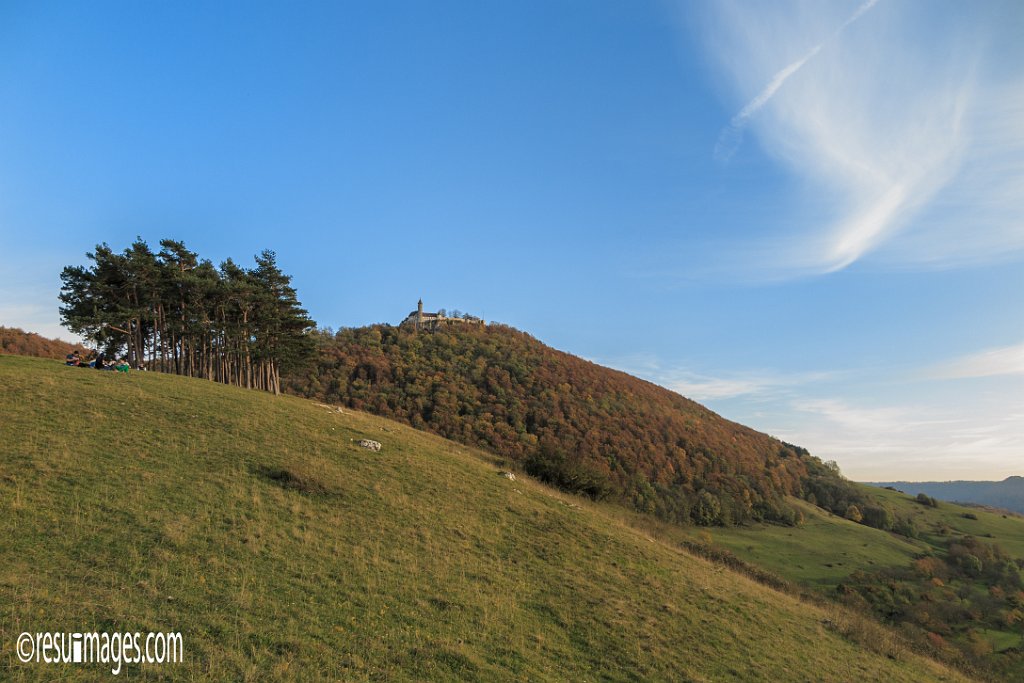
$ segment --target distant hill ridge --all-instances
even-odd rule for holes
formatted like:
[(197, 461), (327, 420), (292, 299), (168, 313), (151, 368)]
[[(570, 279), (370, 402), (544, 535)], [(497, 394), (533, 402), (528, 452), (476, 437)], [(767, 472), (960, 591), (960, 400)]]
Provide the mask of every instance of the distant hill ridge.
[(806, 497), (811, 479), (840, 480), (838, 473), (804, 450), (721, 417), (705, 407), (667, 389), (552, 348), (525, 333), (500, 324), (447, 327), (427, 334), (409, 325), (381, 325), (317, 334), (320, 352), (316, 369), (284, 380), (284, 391), (390, 417), (466, 444), (483, 447), (508, 458), (528, 472), (562, 488), (598, 498), (615, 498), (637, 509), (671, 521), (701, 524), (730, 524), (754, 518), (796, 524), (801, 513), (783, 499), (789, 495)]
[(0, 326), (0, 353), (56, 359), (62, 359), (69, 353), (75, 350), (86, 352), (85, 347), (80, 344), (74, 344), (58, 339), (52, 339), (17, 328)]
[(937, 499), (965, 503), (971, 503), (1001, 508), (1024, 514), (1024, 476), (1011, 476), (1002, 481), (971, 481), (923, 482), (871, 482), (870, 485), (882, 487), (890, 486), (911, 494), (924, 493)]

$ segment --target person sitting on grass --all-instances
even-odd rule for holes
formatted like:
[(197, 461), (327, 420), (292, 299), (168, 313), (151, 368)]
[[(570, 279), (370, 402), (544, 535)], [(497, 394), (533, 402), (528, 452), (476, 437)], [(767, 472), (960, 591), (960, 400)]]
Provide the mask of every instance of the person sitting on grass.
[(127, 374), (129, 373), (130, 366), (125, 359), (120, 359), (114, 366), (114, 370)]
[(76, 350), (71, 353), (67, 354), (66, 359), (66, 366), (80, 366), (82, 362), (80, 351)]

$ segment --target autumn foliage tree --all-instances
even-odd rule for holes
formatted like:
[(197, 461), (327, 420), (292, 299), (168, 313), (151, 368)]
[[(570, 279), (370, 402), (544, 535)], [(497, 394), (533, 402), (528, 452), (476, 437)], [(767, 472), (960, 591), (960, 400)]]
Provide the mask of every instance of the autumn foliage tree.
[[(836, 594), (842, 601), (868, 608), (885, 621), (899, 625), (905, 633), (927, 644), (933, 653), (949, 661), (965, 660), (989, 673), (1012, 669), (1019, 673), (1020, 659), (993, 656), (992, 642), (986, 634), (1001, 630), (1012, 632), (1019, 628), (1024, 602), (1024, 580), (1019, 563), (997, 544), (970, 536), (962, 536), (949, 540), (944, 553), (930, 551), (914, 559), (908, 567), (891, 567), (870, 571), (855, 571), (840, 584)], [(1005, 680), (1018, 680), (1018, 675)]]
[(529, 335), (502, 325), (454, 325), (430, 333), (385, 325), (316, 334), (320, 351), (316, 368), (286, 377), (286, 391), (396, 419), (460, 442), (489, 449), (540, 478), (565, 489), (596, 498), (610, 498), (669, 521), (715, 525), (764, 520), (796, 525), (800, 515), (785, 499), (786, 495), (802, 496), (809, 472), (819, 472), (823, 481), (838, 475), (804, 450), (729, 421), (698, 404), (664, 388), (547, 347)]
[(848, 519), (854, 522), (861, 522), (863, 518), (862, 514), (857, 506), (851, 503), (847, 508), (844, 516)]
[(56, 359), (63, 360), (67, 354), (76, 351), (85, 352), (86, 348), (79, 344), (74, 344), (57, 339), (50, 339), (35, 333), (24, 331), (18, 328), (12, 328), (0, 326), (0, 353)]

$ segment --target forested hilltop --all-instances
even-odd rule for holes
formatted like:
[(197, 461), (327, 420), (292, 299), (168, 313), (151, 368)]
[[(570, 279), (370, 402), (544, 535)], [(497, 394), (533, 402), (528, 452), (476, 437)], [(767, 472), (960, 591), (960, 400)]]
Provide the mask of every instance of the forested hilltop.
[(84, 353), (87, 349), (80, 344), (75, 344), (58, 339), (51, 339), (32, 332), (27, 332), (19, 328), (0, 326), (0, 353), (56, 359), (64, 359), (66, 355), (76, 350)]
[(318, 364), (312, 371), (285, 377), (285, 391), (397, 419), (463, 443), (483, 447), (504, 456), (535, 476), (566, 489), (598, 498), (611, 498), (670, 521), (706, 525), (736, 523), (748, 519), (798, 523), (800, 512), (783, 501), (786, 495), (809, 497), (828, 507), (841, 506), (840, 515), (859, 495), (830, 467), (804, 450), (727, 420), (700, 405), (664, 388), (551, 348), (513, 328), (494, 324), (487, 326), (457, 326), (431, 333), (384, 325), (315, 334), (319, 347)]

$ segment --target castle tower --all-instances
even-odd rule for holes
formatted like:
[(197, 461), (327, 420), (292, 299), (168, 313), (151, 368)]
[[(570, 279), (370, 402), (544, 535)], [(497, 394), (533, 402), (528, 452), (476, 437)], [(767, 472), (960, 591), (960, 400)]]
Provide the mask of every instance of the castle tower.
[(417, 329), (421, 328), (423, 323), (423, 302), (421, 297), (418, 302), (417, 315), (417, 323), (416, 325)]

